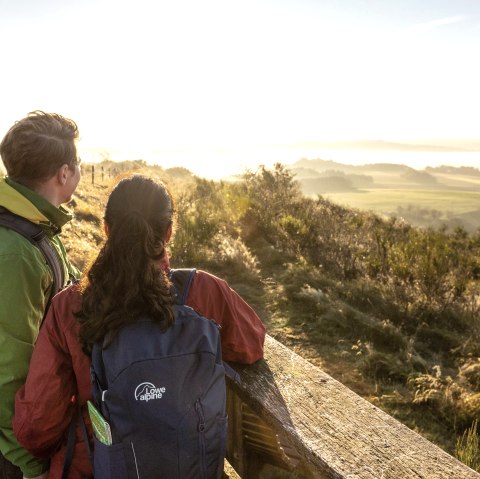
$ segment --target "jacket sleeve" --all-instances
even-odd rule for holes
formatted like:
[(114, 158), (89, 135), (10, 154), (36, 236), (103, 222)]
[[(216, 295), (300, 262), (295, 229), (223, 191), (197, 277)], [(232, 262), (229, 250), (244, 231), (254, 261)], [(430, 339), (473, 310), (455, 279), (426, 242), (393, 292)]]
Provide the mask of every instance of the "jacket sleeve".
[(27, 378), (24, 386), (18, 391), (15, 401), (15, 414), (13, 422), (13, 429), (18, 440), (23, 447), (37, 457), (48, 458), (54, 453), (63, 439), (73, 416), (75, 410), (76, 380), (73, 372), (71, 356), (68, 352), (67, 340), (61, 327), (55, 301), (53, 301), (42, 327), (34, 349)]
[(263, 357), (263, 348), (265, 336), (265, 327), (256, 313), (224, 280), (203, 271), (198, 271), (193, 280), (187, 299), (186, 304), (190, 306), (205, 317), (213, 320), (221, 326), (222, 355), (224, 360), (247, 364), (252, 364)]
[(24, 384), (34, 343), (37, 337), (51, 285), (51, 275), (46, 266), (40, 257), (41, 253), (26, 248), (17, 254), (13, 253), (0, 256), (0, 286), (1, 296), (0, 319), (0, 449), (5, 458), (20, 468), (26, 477), (35, 477), (48, 469), (48, 463), (35, 458), (19, 445), (13, 434), (12, 425), (15, 393)]
[(73, 280), (71, 279), (77, 280), (80, 278), (81, 274), (80, 270), (72, 263), (68, 257), (65, 247), (62, 242), (58, 235), (51, 239), (57, 249), (57, 251), (62, 260), (66, 274), (66, 280)]

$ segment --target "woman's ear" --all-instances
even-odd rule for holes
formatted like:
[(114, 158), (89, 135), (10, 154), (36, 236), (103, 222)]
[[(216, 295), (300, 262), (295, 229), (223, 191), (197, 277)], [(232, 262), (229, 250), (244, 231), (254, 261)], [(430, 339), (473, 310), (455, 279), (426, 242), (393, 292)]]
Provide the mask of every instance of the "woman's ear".
[(166, 245), (170, 240), (172, 235), (173, 226), (171, 221), (169, 225), (167, 228), (165, 236), (165, 241)]
[(104, 223), (104, 231), (106, 236), (108, 237), (109, 234), (109, 230), (108, 225), (105, 221)]

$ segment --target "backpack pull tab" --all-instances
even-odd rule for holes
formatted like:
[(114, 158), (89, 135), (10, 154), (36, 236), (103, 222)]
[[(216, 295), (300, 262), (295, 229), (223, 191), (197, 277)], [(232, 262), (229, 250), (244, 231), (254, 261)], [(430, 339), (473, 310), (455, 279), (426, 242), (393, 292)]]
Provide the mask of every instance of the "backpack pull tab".
[(197, 413), (199, 420), (198, 428), (198, 432), (204, 432), (205, 428), (205, 419), (203, 409), (202, 407), (199, 398), (195, 403), (195, 409)]

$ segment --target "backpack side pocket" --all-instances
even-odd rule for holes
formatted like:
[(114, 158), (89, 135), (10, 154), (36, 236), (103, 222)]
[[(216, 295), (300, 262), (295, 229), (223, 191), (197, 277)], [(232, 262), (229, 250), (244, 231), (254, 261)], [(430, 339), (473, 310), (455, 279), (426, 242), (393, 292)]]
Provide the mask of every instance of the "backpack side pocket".
[(94, 475), (95, 479), (128, 479), (128, 475), (125, 458), (124, 445), (123, 443), (119, 443), (112, 445), (106, 445), (102, 443), (94, 436)]

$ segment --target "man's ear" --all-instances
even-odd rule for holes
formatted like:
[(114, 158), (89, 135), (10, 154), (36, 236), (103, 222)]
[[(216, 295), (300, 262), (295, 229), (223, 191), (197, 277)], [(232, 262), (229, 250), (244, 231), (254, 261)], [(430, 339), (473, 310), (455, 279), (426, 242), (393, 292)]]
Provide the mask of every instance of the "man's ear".
[(104, 223), (104, 231), (107, 238), (109, 234), (109, 228), (107, 223), (105, 221)]
[(57, 171), (56, 175), (57, 179), (58, 182), (63, 186), (66, 184), (68, 177), (69, 164), (63, 164)]

